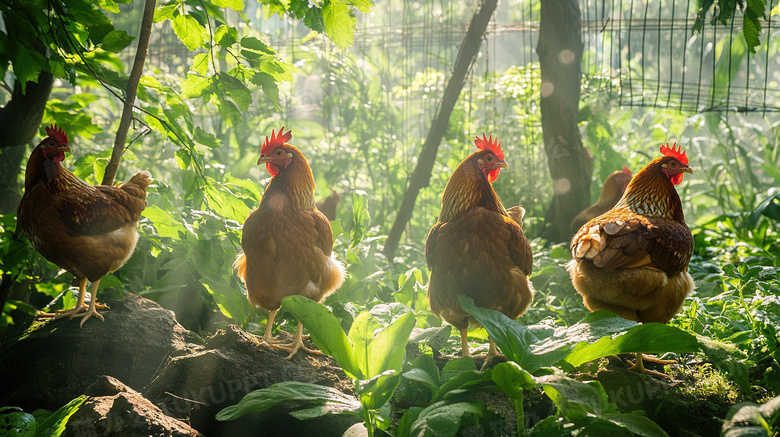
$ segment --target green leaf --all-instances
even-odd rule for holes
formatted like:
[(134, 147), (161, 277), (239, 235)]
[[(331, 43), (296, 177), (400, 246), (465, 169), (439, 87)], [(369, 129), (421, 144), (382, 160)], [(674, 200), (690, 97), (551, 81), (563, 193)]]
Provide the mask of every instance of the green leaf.
[[(224, 408), (216, 415), (216, 419), (220, 421), (234, 420), (251, 413), (258, 413), (269, 409), (282, 402), (289, 401), (294, 401), (310, 405), (320, 405), (324, 407), (319, 411), (323, 414), (335, 414), (343, 412), (356, 412), (360, 407), (360, 403), (352, 397), (347, 395), (336, 389), (319, 385), (294, 381), (287, 381), (275, 384), (265, 389), (256, 390), (247, 394), (238, 404)], [(307, 417), (315, 417), (310, 410), (303, 414)]]
[(354, 319), (349, 331), (348, 337), (351, 342), (354, 349), (354, 354), (357, 366), (365, 377), (375, 376), (368, 374), (369, 359), (369, 345), (374, 336), (374, 332), (381, 327), (377, 319), (373, 317), (371, 313), (366, 311), (361, 313)]
[(594, 343), (590, 344), (583, 342), (574, 347), (570, 354), (566, 356), (565, 360), (575, 367), (602, 357), (616, 354), (641, 352), (648, 353), (664, 353), (668, 352), (685, 353), (699, 351), (699, 344), (693, 335), (678, 328), (657, 323), (648, 323), (635, 326), (625, 333), (614, 338), (604, 337)]
[(526, 371), (521, 368), (515, 362), (500, 363), (493, 367), (491, 374), (493, 380), (496, 384), (510, 399), (522, 401), (523, 395), (523, 390), (531, 389), (537, 385), (531, 375)]
[(153, 22), (158, 23), (167, 20), (173, 20), (174, 16), (178, 9), (179, 5), (176, 1), (174, 3), (167, 5), (157, 7), (155, 11)]
[(251, 93), (244, 83), (240, 80), (228, 74), (220, 74), (218, 77), (218, 82), (216, 85), (217, 89), (226, 92), (229, 97), (236, 103), (243, 112), (247, 111), (252, 102), (252, 98)]
[(732, 344), (722, 342), (707, 338), (695, 333), (695, 337), (707, 357), (721, 370), (727, 373), (730, 379), (735, 380), (744, 394), (751, 393), (750, 384), (748, 378), (748, 370), (743, 361), (747, 358), (744, 353)]
[(344, 2), (349, 5), (357, 7), (362, 13), (370, 13), (373, 6), (374, 6), (374, 2), (371, 0), (345, 0)]
[(322, 9), (315, 7), (311, 7), (306, 13), (304, 17), (304, 24), (311, 29), (319, 33), (323, 33), (325, 30), (325, 26)]
[(389, 326), (385, 328), (372, 340), (368, 346), (368, 355), (370, 359), (368, 362), (368, 377), (390, 370), (401, 371), (406, 347), (412, 330), (415, 324), (414, 313), (409, 312), (400, 316)]
[(184, 149), (177, 149), (174, 153), (175, 159), (179, 168), (183, 170), (190, 166), (191, 161), (191, 157), (188, 151)]
[(251, 81), (256, 85), (261, 86), (264, 93), (271, 101), (277, 109), (281, 109), (281, 104), (279, 94), (279, 90), (277, 82), (274, 77), (267, 73), (261, 72), (254, 75)]
[(142, 213), (142, 216), (149, 219), (161, 237), (178, 239), (180, 237), (180, 233), (183, 235), (187, 233), (186, 229), (179, 220), (176, 220), (165, 211), (156, 205), (148, 205)]
[(181, 83), (182, 97), (186, 99), (200, 97), (207, 93), (214, 93), (212, 79), (213, 78), (194, 74), (187, 74), (186, 79)]
[(307, 329), (314, 344), (324, 353), (334, 358), (351, 379), (363, 379), (363, 374), (357, 366), (355, 359), (353, 347), (343, 330), (339, 322), (327, 308), (303, 296), (294, 295), (285, 297), (282, 301), (284, 309), (290, 311)]
[(560, 344), (555, 348), (546, 348), (538, 352), (530, 346), (540, 342), (527, 327), (510, 319), (500, 312), (490, 309), (477, 307), (472, 299), (459, 295), (458, 300), (463, 310), (473, 316), (487, 331), (490, 336), (508, 359), (519, 364), (525, 370), (533, 372), (541, 367), (550, 366), (556, 363), (569, 353), (563, 349), (564, 345)]
[(241, 54), (249, 59), (261, 57), (261, 56), (270, 54), (274, 56), (275, 52), (256, 37), (244, 37), (241, 41), (242, 50)]
[(213, 135), (203, 130), (200, 126), (196, 126), (194, 132), (193, 139), (200, 144), (201, 144), (213, 149), (219, 147), (221, 144), (221, 140), (217, 138)]
[(223, 218), (234, 220), (242, 224), (248, 216), (251, 210), (244, 202), (239, 199), (224, 186), (212, 179), (208, 177), (208, 185), (206, 185), (206, 195), (208, 200), (208, 204), (211, 209)]
[(421, 354), (416, 358), (412, 364), (413, 368), (401, 375), (408, 379), (424, 383), (434, 390), (437, 389), (440, 383), (440, 377), (439, 370), (432, 356), (427, 354)]
[(561, 375), (552, 375), (537, 378), (536, 382), (541, 385), (545, 393), (558, 407), (566, 418), (576, 424), (587, 420), (589, 415), (600, 415), (606, 413), (614, 413), (618, 412), (615, 406), (611, 404), (603, 387), (598, 381), (581, 382)]
[(244, 8), (243, 0), (209, 0), (216, 6), (222, 8), (230, 8), (238, 12), (242, 12)]
[(82, 395), (74, 399), (64, 406), (60, 408), (53, 413), (44, 421), (36, 426), (36, 436), (58, 437), (58, 436), (62, 435), (71, 416), (78, 411), (82, 404), (86, 401), (87, 397)]
[(229, 48), (238, 41), (238, 33), (237, 28), (225, 25), (221, 25), (215, 32), (214, 37), (216, 44), (224, 48)]
[(366, 192), (362, 190), (356, 190), (352, 192), (353, 210), (353, 228), (351, 232), (350, 245), (350, 249), (353, 249), (358, 246), (365, 236), (368, 227), (370, 223), (370, 216), (368, 206), (368, 196)]
[(353, 43), (357, 20), (347, 5), (337, 0), (330, 0), (325, 2), (322, 13), (323, 17), (325, 31), (331, 41), (341, 48), (350, 47)]
[(47, 65), (46, 61), (41, 54), (34, 50), (27, 49), (23, 47), (18, 47), (16, 51), (16, 55), (13, 59), (13, 71), (22, 88), (22, 92), (25, 93), (27, 81), (37, 83), (41, 71), (43, 66)]
[(128, 35), (125, 31), (111, 30), (101, 40), (99, 44), (102, 49), (114, 53), (118, 53), (131, 44), (135, 37)]
[(359, 394), (362, 405), (364, 409), (376, 410), (382, 407), (389, 401), (399, 384), (401, 377), (400, 373), (396, 370), (387, 370), (374, 376), (367, 380), (361, 380), (357, 382), (356, 390)]
[(174, 31), (178, 37), (190, 51), (203, 46), (209, 38), (207, 30), (193, 17), (189, 15), (179, 15), (172, 19)]
[(641, 411), (628, 413), (610, 413), (600, 416), (600, 418), (619, 426), (629, 431), (632, 435), (648, 437), (668, 437), (668, 434), (656, 423), (647, 417), (641, 414)]
[(36, 420), (34, 416), (24, 412), (19, 407), (2, 407), (0, 410), (0, 435), (5, 436), (34, 436), (36, 432)]
[(481, 408), (474, 404), (465, 402), (450, 404), (444, 401), (440, 401), (429, 406), (420, 412), (417, 418), (412, 425), (408, 435), (412, 437), (423, 437), (431, 435), (435, 435), (438, 437), (452, 437), (456, 436), (460, 426), (461, 419), (465, 416), (471, 415), (476, 416), (481, 416), (483, 412)]
[[(205, 53), (201, 53), (194, 56), (190, 70), (199, 74), (197, 75), (193, 75), (195, 78), (204, 77), (208, 74), (208, 70), (211, 57), (210, 56), (210, 51)], [(203, 91), (202, 90), (198, 91), (193, 90), (196, 97), (201, 95)], [(194, 87), (197, 87), (196, 83), (191, 85)]]

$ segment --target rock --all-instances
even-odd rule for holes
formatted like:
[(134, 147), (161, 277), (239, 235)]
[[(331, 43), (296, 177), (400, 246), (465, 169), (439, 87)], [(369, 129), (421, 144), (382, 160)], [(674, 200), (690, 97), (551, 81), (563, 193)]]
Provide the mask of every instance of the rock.
[(102, 376), (85, 390), (86, 400), (70, 418), (67, 423), (64, 435), (79, 436), (120, 436), (127, 437), (166, 436), (181, 437), (202, 435), (182, 421), (164, 415), (162, 411), (134, 390), (116, 379), (109, 376)]
[(288, 414), (290, 405), (278, 406), (259, 414), (244, 417), (233, 421), (221, 422), (215, 420), (215, 415), (225, 407), (238, 403), (246, 393), (284, 381), (298, 381), (330, 386), (352, 395), (351, 384), (340, 368), (327, 356), (313, 356), (300, 352), (289, 361), (285, 359), (286, 352), (268, 348), (257, 341), (255, 337), (230, 324), (226, 330), (221, 330), (207, 340), (205, 350), (174, 358), (148, 387), (143, 394), (168, 415), (188, 420), (192, 427), (207, 435), (251, 436), (294, 435), (340, 436), (359, 419), (353, 416), (330, 416), (302, 421), (294, 418)]
[(133, 295), (109, 304), (110, 310), (101, 310), (106, 322), (92, 318), (79, 328), (80, 319), (68, 319), (36, 321), (24, 330), (19, 328), (3, 330), (0, 334), (0, 404), (22, 407), (26, 412), (41, 408), (54, 411), (78, 396), (101, 375), (108, 375), (118, 379), (131, 388), (141, 391), (170, 358), (201, 349), (199, 338), (178, 324), (172, 312), (145, 298)]

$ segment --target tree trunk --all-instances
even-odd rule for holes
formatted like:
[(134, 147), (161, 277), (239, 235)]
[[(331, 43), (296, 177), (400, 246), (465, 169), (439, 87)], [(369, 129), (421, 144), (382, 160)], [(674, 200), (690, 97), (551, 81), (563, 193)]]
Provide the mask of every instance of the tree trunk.
[(497, 5), (497, 0), (484, 0), (472, 19), (454, 66), (452, 75), (445, 88), (440, 109), (435, 116), (406, 191), (400, 208), (390, 232), (383, 251), (388, 260), (392, 261), (405, 227), (411, 218), (416, 199), (421, 189), (429, 185), (430, 178), (439, 146), (448, 126), (451, 113), (463, 87), (466, 76), (478, 53), (484, 34)]
[(578, 114), (581, 80), (581, 65), (583, 49), (580, 14), (577, 0), (542, 0), (541, 5), (540, 33), (537, 51), (540, 61), (542, 83), (540, 105), (544, 144), (554, 188), (553, 198), (545, 216), (546, 227), (540, 235), (552, 242), (565, 242), (571, 238), (569, 227), (572, 218), (590, 204), (590, 183), (589, 160), (583, 147), (578, 127)]
[(39, 76), (37, 82), (28, 82), (26, 88), (26, 94), (22, 94), (20, 82), (15, 81), (14, 88), (11, 98), (4, 107), (0, 108), (0, 132), (3, 132), (3, 138), (0, 142), (0, 214), (15, 213), (20, 199), (18, 177), (20, 170), (21, 164), (25, 156), (26, 146), (36, 135), (40, 126), (44, 109), (52, 88), (53, 76), (50, 72), (42, 71)]

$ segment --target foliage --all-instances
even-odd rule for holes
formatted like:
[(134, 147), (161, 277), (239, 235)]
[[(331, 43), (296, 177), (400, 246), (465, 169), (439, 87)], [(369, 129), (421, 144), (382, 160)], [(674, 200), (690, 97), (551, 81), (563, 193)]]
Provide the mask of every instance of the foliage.
[(59, 409), (53, 413), (45, 410), (36, 410), (32, 414), (26, 413), (21, 409), (16, 407), (4, 407), (0, 408), (0, 435), (5, 436), (38, 437), (57, 437), (62, 435), (71, 416), (77, 412), (80, 407), (86, 400), (86, 396), (80, 396)]

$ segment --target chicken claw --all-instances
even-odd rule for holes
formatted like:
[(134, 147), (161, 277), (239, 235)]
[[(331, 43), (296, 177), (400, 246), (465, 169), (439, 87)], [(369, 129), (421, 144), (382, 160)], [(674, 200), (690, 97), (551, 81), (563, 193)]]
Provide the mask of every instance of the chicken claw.
[(303, 337), (302, 332), (303, 326), (299, 321), (298, 329), (294, 339), (292, 343), (286, 344), (271, 344), (270, 346), (274, 348), (284, 350), (291, 353), (284, 359), (290, 360), (299, 350), (315, 355), (324, 355), (321, 351), (315, 349), (311, 349), (305, 346), (303, 342)]
[(667, 379), (670, 378), (668, 375), (650, 370), (646, 369), (643, 364), (643, 360), (644, 361), (652, 362), (662, 364), (676, 364), (677, 362), (673, 360), (661, 360), (649, 357), (645, 357), (642, 353), (635, 353), (636, 359), (635, 363), (628, 362), (631, 366), (629, 370), (643, 374), (648, 374), (650, 375)]

